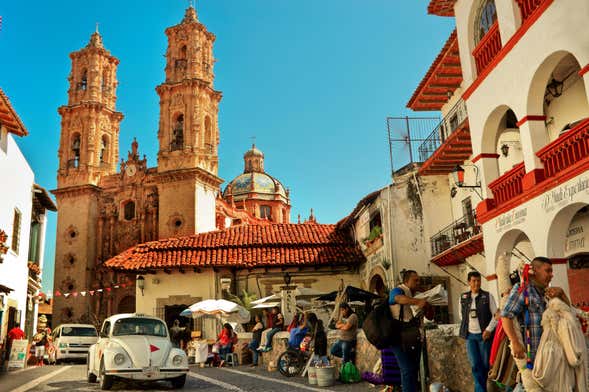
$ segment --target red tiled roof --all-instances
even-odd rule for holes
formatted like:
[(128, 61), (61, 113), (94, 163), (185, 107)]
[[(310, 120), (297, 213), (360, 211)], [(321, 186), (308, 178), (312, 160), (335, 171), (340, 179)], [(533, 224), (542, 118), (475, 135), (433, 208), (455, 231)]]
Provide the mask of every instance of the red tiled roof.
[(363, 255), (352, 239), (344, 232), (336, 229), (335, 225), (317, 224), (273, 224), (269, 225), (253, 225), (237, 226), (222, 230), (182, 237), (165, 239), (137, 245), (105, 262), (105, 267), (120, 270), (143, 270), (173, 268), (210, 267), (227, 267), (250, 268), (257, 267), (290, 266), (347, 265), (357, 264), (365, 260)]
[(440, 110), (444, 104), (448, 102), (448, 93), (453, 93), (460, 85), (463, 79), (459, 55), (456, 28), (450, 35), (444, 46), (432, 64), (407, 104), (407, 107), (415, 111), (425, 111)]
[(7, 96), (0, 87), (0, 123), (7, 128), (8, 132), (10, 132), (19, 136), (25, 136), (29, 134), (25, 127), (18, 115), (12, 106)]
[(454, 16), (454, 5), (457, 0), (430, 0), (428, 7), (428, 13), (431, 14), (441, 16)]

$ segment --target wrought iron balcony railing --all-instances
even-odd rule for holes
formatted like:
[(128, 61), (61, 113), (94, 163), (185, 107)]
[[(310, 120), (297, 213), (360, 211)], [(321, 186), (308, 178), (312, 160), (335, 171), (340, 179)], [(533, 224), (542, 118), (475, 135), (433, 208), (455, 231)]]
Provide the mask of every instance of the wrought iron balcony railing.
[(459, 219), (453, 222), (449, 225), (430, 238), (431, 246), (431, 250), (432, 258), (451, 248), (463, 242), (480, 233), (481, 233), (481, 227), (476, 221), (475, 215), (466, 215)]
[(425, 162), (444, 142), (464, 121), (468, 116), (465, 101), (460, 99), (454, 106), (438, 124), (427, 138), (421, 144), (418, 149), (420, 161)]

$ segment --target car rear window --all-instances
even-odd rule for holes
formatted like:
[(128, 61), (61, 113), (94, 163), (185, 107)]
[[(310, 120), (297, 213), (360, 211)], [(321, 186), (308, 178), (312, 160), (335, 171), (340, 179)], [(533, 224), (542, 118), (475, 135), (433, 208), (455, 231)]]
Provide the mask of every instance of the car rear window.
[(85, 327), (63, 327), (61, 332), (61, 336), (67, 336), (90, 337), (95, 337), (97, 336), (97, 332), (95, 328)]
[(145, 335), (165, 337), (167, 336), (166, 328), (164, 323), (158, 320), (146, 318), (124, 318), (116, 321), (113, 328), (113, 336), (136, 335)]

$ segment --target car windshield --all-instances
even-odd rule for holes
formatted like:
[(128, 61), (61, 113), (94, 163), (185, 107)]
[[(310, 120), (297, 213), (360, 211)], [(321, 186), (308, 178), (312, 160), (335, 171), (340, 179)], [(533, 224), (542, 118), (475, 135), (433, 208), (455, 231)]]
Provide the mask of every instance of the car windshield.
[(95, 328), (89, 327), (63, 327), (61, 332), (61, 336), (67, 336), (90, 337), (95, 337), (97, 336), (97, 332)]
[(116, 321), (113, 328), (113, 336), (136, 335), (145, 335), (166, 337), (167, 335), (165, 324), (158, 320), (146, 318), (124, 318)]

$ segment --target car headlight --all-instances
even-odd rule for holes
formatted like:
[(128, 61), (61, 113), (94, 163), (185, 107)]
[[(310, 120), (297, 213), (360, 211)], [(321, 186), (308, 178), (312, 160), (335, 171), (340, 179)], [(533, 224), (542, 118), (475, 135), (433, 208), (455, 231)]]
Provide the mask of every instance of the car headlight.
[(124, 354), (120, 353), (116, 353), (114, 357), (114, 362), (116, 365), (120, 365), (124, 363), (125, 362), (125, 358)]
[(172, 361), (175, 366), (178, 366), (182, 364), (183, 360), (183, 356), (179, 355), (175, 355)]

